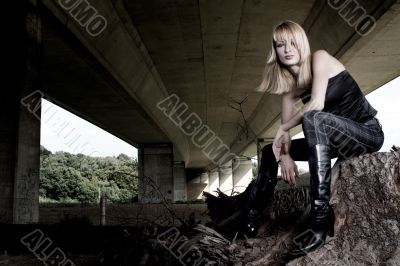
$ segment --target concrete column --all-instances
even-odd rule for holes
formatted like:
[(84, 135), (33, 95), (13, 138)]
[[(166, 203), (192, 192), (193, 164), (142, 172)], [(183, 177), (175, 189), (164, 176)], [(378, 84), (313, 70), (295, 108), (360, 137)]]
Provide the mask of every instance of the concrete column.
[(202, 199), (202, 196), (203, 192), (207, 186), (207, 184), (201, 182), (201, 174), (198, 175), (193, 178), (188, 182), (187, 183), (187, 190), (188, 200), (195, 200)]
[(208, 173), (201, 173), (190, 180), (187, 184), (187, 188), (188, 200), (196, 200), (203, 199), (203, 192), (209, 192), (209, 178)]
[(216, 192), (219, 187), (219, 172), (217, 171), (213, 171), (208, 173), (209, 179), (209, 193), (211, 193), (213, 195), (217, 196), (217, 194)]
[(174, 162), (173, 171), (173, 183), (174, 189), (173, 187), (174, 202), (179, 201), (186, 201), (187, 199), (186, 179), (185, 168), (185, 163), (182, 161), (176, 161)]
[(243, 157), (238, 157), (233, 160), (233, 174), (232, 172), (233, 177), (233, 181), (234, 191), (239, 193), (243, 192), (251, 181), (253, 177), (252, 170), (252, 163), (251, 158)]
[(173, 191), (174, 187), (173, 172), (173, 151), (172, 144), (168, 143), (163, 143), (159, 144), (146, 144), (141, 146), (138, 150), (139, 176), (139, 188), (138, 199), (140, 203), (159, 203), (165, 200), (169, 202), (173, 202)]
[(200, 176), (200, 183), (205, 185), (204, 190), (203, 188), (203, 192), (209, 192), (209, 176), (207, 172), (203, 173)]
[(226, 163), (220, 166), (219, 171), (219, 187), (221, 191), (228, 195), (231, 195), (233, 187), (232, 170), (232, 162), (231, 160)]
[(0, 77), (2, 81), (2, 95), (0, 99), (0, 223), (16, 223), (20, 224), (35, 223), (39, 221), (39, 205), (38, 201), (40, 152), (40, 105), (41, 101), (40, 82), (41, 38), (41, 19), (37, 7), (27, 1), (11, 1), (5, 2), (3, 7), (11, 16), (1, 17), (7, 21), (0, 23), (2, 36), (7, 36), (3, 43)]

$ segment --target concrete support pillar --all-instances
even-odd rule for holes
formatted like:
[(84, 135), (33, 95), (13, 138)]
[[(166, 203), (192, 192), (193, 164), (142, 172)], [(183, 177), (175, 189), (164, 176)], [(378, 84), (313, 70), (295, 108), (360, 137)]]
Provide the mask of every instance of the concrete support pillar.
[(174, 202), (179, 201), (186, 201), (187, 199), (186, 178), (185, 167), (185, 163), (182, 161), (176, 161), (174, 162), (173, 171), (173, 193), (174, 199), (173, 197)]
[(220, 166), (219, 171), (219, 186), (220, 190), (226, 194), (231, 195), (233, 187), (232, 168), (232, 162), (231, 160), (226, 163)]
[(219, 187), (219, 172), (217, 171), (213, 171), (208, 173), (209, 179), (209, 193), (211, 193), (213, 195), (217, 196), (217, 194), (216, 192)]
[(141, 146), (138, 150), (139, 176), (139, 188), (138, 199), (140, 203), (159, 203), (165, 200), (172, 203), (174, 197), (173, 194), (174, 185), (173, 174), (173, 151), (172, 144), (168, 143), (162, 143), (160, 144), (146, 144)]
[(3, 43), (0, 77), (2, 84), (2, 94), (0, 101), (0, 223), (15, 223), (20, 224), (35, 223), (39, 222), (39, 199), (38, 194), (39, 186), (40, 148), (40, 105), (41, 101), (40, 82), (41, 38), (41, 19), (37, 8), (29, 1), (9, 1), (4, 3), (3, 8), (11, 15), (1, 17), (7, 21), (1, 21), (0, 26), (2, 36), (7, 36)]
[(203, 192), (209, 192), (209, 176), (207, 172), (203, 173), (200, 176), (200, 183), (204, 184), (205, 186), (203, 190)]
[(203, 192), (209, 192), (209, 178), (208, 173), (201, 173), (201, 174), (197, 176), (190, 180), (187, 184), (187, 188), (188, 200), (196, 200), (203, 199)]
[(190, 180), (187, 184), (187, 190), (188, 200), (197, 200), (202, 199), (203, 191), (206, 189), (207, 185), (206, 183), (202, 183), (202, 177), (203, 176), (199, 175)]
[(233, 177), (233, 181), (234, 191), (239, 193), (243, 192), (251, 181), (253, 177), (252, 170), (252, 163), (251, 158), (245, 157), (236, 157), (233, 161), (233, 174), (232, 172)]

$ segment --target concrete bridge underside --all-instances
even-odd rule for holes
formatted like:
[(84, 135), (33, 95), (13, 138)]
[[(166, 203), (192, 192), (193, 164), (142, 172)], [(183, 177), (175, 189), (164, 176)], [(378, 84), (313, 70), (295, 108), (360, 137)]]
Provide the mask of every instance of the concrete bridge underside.
[[(22, 86), (8, 74), (3, 77), (9, 80), (7, 88), (14, 100), (1, 107), (7, 112), (14, 111), (11, 122), (2, 116), (2, 123), (10, 126), (2, 128), (3, 134), (13, 140), (0, 143), (3, 153), (1, 159), (2, 174), (0, 181), (6, 187), (1, 207), (7, 213), (5, 221), (23, 222), (36, 221), (35, 214), (28, 214), (25, 219), (18, 219), (17, 198), (35, 199), (36, 195), (19, 190), (18, 181), (22, 177), (38, 180), (38, 137), (40, 129), (31, 117), (24, 115), (18, 99), (38, 89), (51, 101), (97, 125), (139, 148), (141, 175), (158, 176), (154, 179), (168, 199), (176, 201), (198, 196), (195, 191), (220, 187), (230, 188), (249, 171), (232, 169), (232, 165), (256, 154), (258, 139), (271, 140), (280, 121), (280, 98), (255, 91), (260, 81), (267, 53), (270, 48), (270, 38), (272, 26), (286, 18), (301, 23), (308, 34), (312, 50), (325, 49), (344, 63), (366, 94), (399, 75), (400, 69), (398, 44), (400, 37), (400, 1), (359, 0), (335, 1), (314, 0), (298, 1), (257, 1), (231, 0), (203, 1), (183, 0), (169, 1), (127, 0), (103, 1), (63, 0), (27, 0), (24, 8), (9, 7), (20, 19), (31, 18), (34, 12), (40, 19), (40, 24), (28, 19), (24, 25), (14, 26), (2, 25), (5, 32), (14, 32), (20, 39), (24, 34), (33, 37), (36, 49), (31, 49), (33, 43), (26, 43), (24, 47), (12, 45), (2, 53), (16, 54), (23, 48), (31, 52), (18, 57), (9, 57), (10, 63), (28, 65), (28, 72), (36, 73), (26, 79)], [(220, 140), (207, 145), (206, 153), (193, 140), (189, 129), (174, 123), (194, 113), (201, 125), (208, 126), (212, 135)], [(179, 102), (188, 105), (187, 112), (180, 117), (167, 117), (158, 104), (171, 95), (176, 95)], [(229, 151), (237, 155), (233, 164), (229, 159), (219, 161), (217, 152), (214, 162), (206, 154), (224, 143)], [(108, 24), (96, 37), (85, 26), (97, 16), (101, 16)], [(362, 25), (357, 22), (367, 15), (377, 21), (364, 37), (357, 33)], [(33, 158), (29, 167), (17, 163), (24, 159), (21, 155)], [(24, 137), (17, 132), (25, 127), (33, 134)], [(16, 67), (13, 71), (17, 74), (24, 71)], [(21, 147), (30, 153), (17, 152)], [(153, 167), (162, 164), (162, 170)], [(11, 88), (17, 88), (18, 92), (11, 92)], [(144, 193), (141, 198), (146, 201), (147, 197)], [(242, 105), (237, 103), (245, 99)]]

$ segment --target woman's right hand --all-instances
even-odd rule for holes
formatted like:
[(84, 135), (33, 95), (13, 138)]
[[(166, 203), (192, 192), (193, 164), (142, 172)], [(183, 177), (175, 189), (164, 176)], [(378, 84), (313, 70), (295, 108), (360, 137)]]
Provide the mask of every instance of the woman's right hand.
[(296, 180), (299, 176), (298, 170), (297, 166), (289, 154), (282, 154), (280, 158), (280, 163), (282, 179), (289, 183), (290, 185), (294, 185), (296, 184)]
[(288, 131), (284, 131), (280, 126), (279, 128), (274, 139), (273, 144), (272, 146), (274, 155), (276, 159), (277, 162), (282, 154), (287, 154), (289, 153), (290, 141), (291, 143), (290, 135)]

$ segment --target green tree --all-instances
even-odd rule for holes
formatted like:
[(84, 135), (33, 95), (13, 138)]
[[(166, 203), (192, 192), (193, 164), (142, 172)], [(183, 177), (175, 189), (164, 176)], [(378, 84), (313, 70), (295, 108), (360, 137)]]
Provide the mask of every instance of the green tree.
[(52, 153), (43, 147), (41, 147), (41, 156), (40, 161), (41, 165), (40, 174), (40, 188), (39, 193), (41, 197), (57, 201), (97, 202), (99, 189), (113, 202), (131, 202), (137, 194), (137, 160), (122, 153), (116, 157), (92, 157), (81, 154), (74, 155), (66, 152), (60, 152)]

